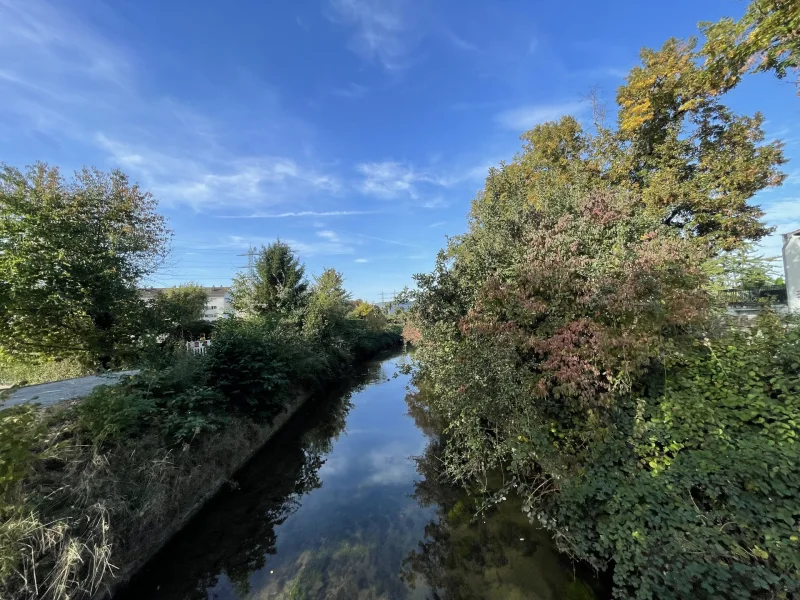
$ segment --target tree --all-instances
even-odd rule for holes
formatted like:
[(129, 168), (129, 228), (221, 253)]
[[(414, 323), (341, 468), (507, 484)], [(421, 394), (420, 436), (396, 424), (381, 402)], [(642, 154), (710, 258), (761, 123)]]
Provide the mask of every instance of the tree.
[(754, 0), (747, 8), (743, 17), (738, 22), (730, 18), (725, 18), (716, 23), (702, 22), (700, 26), (706, 38), (702, 51), (705, 62), (703, 67), (710, 82), (722, 92), (737, 85), (744, 73), (772, 71), (782, 80), (790, 70), (797, 71), (800, 66), (800, 5), (794, 0)]
[(341, 327), (349, 311), (350, 295), (344, 288), (344, 279), (341, 273), (329, 267), (316, 279), (310, 290), (306, 307), (303, 328), (307, 335), (327, 340), (331, 338), (336, 331), (341, 331)]
[(722, 253), (709, 264), (709, 271), (715, 283), (722, 289), (732, 289), (736, 288), (749, 289), (754, 289), (772, 285), (781, 285), (783, 280), (778, 274), (778, 270), (775, 263), (779, 261), (779, 257), (766, 257), (756, 253), (755, 247), (751, 244), (735, 250)]
[(626, 146), (615, 169), (614, 181), (640, 191), (645, 204), (668, 224), (678, 227), (688, 234), (702, 238), (716, 247), (729, 250), (748, 240), (758, 240), (771, 231), (761, 222), (763, 211), (748, 203), (759, 190), (782, 183), (785, 177), (777, 168), (785, 163), (780, 142), (763, 143), (763, 116), (758, 112), (752, 117), (736, 115), (719, 101), (719, 90), (709, 83), (706, 73), (697, 63), (700, 59), (693, 40), (685, 43), (671, 38), (659, 51), (641, 50), (642, 65), (632, 69), (625, 85), (618, 89), (619, 118), (617, 138)]
[(151, 306), (156, 323), (156, 333), (167, 333), (174, 339), (182, 340), (189, 336), (197, 329), (198, 322), (202, 322), (208, 297), (204, 288), (195, 283), (186, 283), (160, 292), (153, 300)]
[[(797, 330), (760, 320), (754, 333), (717, 327), (723, 318), (714, 312), (714, 268), (747, 252), (748, 245), (769, 232), (751, 198), (759, 190), (783, 181), (781, 144), (763, 144), (762, 116), (739, 116), (723, 105), (692, 44), (669, 40), (660, 51), (646, 50), (618, 93), (619, 119), (614, 130), (597, 118), (594, 132), (585, 131), (569, 116), (524, 133), (523, 148), (513, 161), (491, 170), (471, 208), (467, 233), (450, 240), (431, 273), (418, 275), (412, 319), (419, 328), (417, 382), (429, 389), (428, 410), (449, 425), (443, 460), (448, 477), (498, 503), (517, 493), (525, 513), (554, 531), (561, 548), (601, 569), (614, 560), (615, 595), (622, 598), (755, 597), (790, 597), (798, 588), (797, 514), (789, 505), (800, 489), (796, 387)], [(759, 274), (751, 269), (736, 276), (752, 281)], [(765, 473), (765, 465), (775, 465), (775, 479)]]
[(388, 321), (385, 314), (377, 305), (362, 301), (354, 307), (350, 314), (351, 317), (364, 321), (370, 331), (380, 331), (385, 327)]
[(301, 306), (304, 302), (308, 284), (304, 277), (304, 268), (288, 244), (278, 240), (266, 246), (262, 246), (255, 261), (252, 273), (240, 274), (234, 279), (232, 293), (232, 302), (235, 309), (251, 315), (263, 315), (279, 312), (288, 312)]
[(85, 168), (68, 181), (53, 167), (39, 163), (22, 172), (9, 166), (0, 168), (0, 326), (3, 330), (0, 351), (29, 358), (75, 355), (91, 363), (99, 361), (105, 365), (140, 336), (143, 308), (136, 287), (143, 277), (155, 271), (165, 256), (170, 235), (162, 216), (156, 213), (156, 200), (117, 170), (108, 173)]

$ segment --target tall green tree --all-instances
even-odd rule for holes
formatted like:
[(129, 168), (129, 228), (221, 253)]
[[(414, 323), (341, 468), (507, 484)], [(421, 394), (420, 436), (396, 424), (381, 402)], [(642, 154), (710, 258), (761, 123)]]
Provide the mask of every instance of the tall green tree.
[(734, 248), (747, 240), (757, 240), (770, 232), (761, 220), (763, 212), (750, 202), (757, 191), (781, 184), (786, 176), (778, 169), (785, 161), (780, 142), (764, 143), (763, 117), (759, 112), (752, 116), (737, 115), (721, 101), (718, 89), (708, 81), (693, 40), (686, 42), (670, 39), (657, 51), (645, 49), (641, 52), (642, 64), (632, 69), (617, 95), (619, 109), (617, 139), (625, 146), (614, 168), (613, 181), (641, 192), (644, 203), (668, 224), (681, 228), (687, 234), (702, 238), (715, 246), (726, 250)]
[(137, 292), (137, 284), (160, 265), (166, 253), (170, 235), (163, 217), (156, 212), (157, 201), (120, 171), (106, 173), (93, 169), (84, 169), (68, 180), (54, 167), (39, 163), (22, 172), (5, 164), (0, 170), (0, 329), (0, 351), (30, 358), (54, 356), (78, 356), (90, 363), (97, 361), (106, 364), (141, 335), (143, 304)]
[(344, 276), (332, 267), (323, 271), (321, 275), (315, 278), (308, 297), (303, 325), (306, 335), (325, 340), (329, 340), (335, 332), (340, 331), (350, 309), (350, 295), (344, 288)]
[[(703, 67), (709, 82), (723, 92), (738, 84), (742, 76), (748, 72), (763, 72), (770, 71), (782, 79), (792, 72), (797, 72), (800, 67), (800, 4), (794, 0), (753, 0), (748, 6), (742, 18), (737, 21), (731, 18), (725, 18), (715, 23), (706, 22), (699, 24), (706, 38), (701, 54), (705, 60)], [(800, 78), (796, 82), (800, 94)]]
[(732, 289), (736, 288), (749, 289), (754, 289), (766, 286), (783, 284), (782, 269), (780, 265), (780, 257), (766, 257), (758, 253), (755, 245), (751, 244), (731, 251), (722, 253), (709, 263), (708, 268), (716, 287), (723, 289)]
[(288, 244), (277, 240), (267, 246), (261, 247), (251, 271), (237, 275), (233, 282), (232, 297), (233, 306), (238, 311), (252, 315), (263, 315), (294, 310), (304, 304), (308, 285), (305, 275), (305, 269)]
[(183, 339), (191, 335), (198, 327), (198, 323), (202, 322), (208, 297), (207, 293), (203, 287), (195, 283), (187, 283), (161, 291), (153, 300), (151, 308), (155, 323), (156, 333), (166, 333), (176, 339)]
[(386, 325), (388, 320), (384, 312), (379, 306), (367, 302), (359, 301), (349, 314), (350, 318), (358, 319), (364, 321), (367, 327), (371, 331), (381, 331)]

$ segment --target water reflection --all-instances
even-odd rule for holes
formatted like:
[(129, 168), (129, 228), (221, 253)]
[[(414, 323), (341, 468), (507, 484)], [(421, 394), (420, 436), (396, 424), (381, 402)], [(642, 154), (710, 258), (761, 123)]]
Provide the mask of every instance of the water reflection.
[(426, 432), (429, 442), (423, 455), (416, 458), (420, 480), (416, 483), (414, 496), (421, 506), (434, 507), (437, 515), (425, 527), (424, 538), (403, 562), (402, 576), (412, 587), (420, 583), (431, 588), (427, 597), (465, 600), (480, 599), (540, 599), (593, 600), (597, 591), (605, 595), (594, 578), (584, 579), (563, 556), (557, 553), (549, 536), (544, 530), (530, 524), (522, 511), (520, 499), (512, 498), (478, 516), (481, 503), (479, 497), (460, 487), (453, 487), (444, 476), (441, 461), (446, 439), (441, 433), (445, 428), (428, 413), (422, 393), (410, 393), (407, 398), (409, 412), (421, 430)]
[(226, 490), (211, 502), (186, 529), (173, 540), (119, 598), (190, 599), (221, 598), (404, 598), (424, 594), (422, 588), (411, 593), (398, 574), (404, 556), (420, 539), (433, 511), (420, 508), (411, 496), (416, 472), (410, 456), (421, 453), (426, 439), (406, 415), (404, 399), (408, 376), (393, 377), (406, 357), (400, 356), (367, 366), (355, 382), (304, 408), (237, 477), (234, 489)]
[(481, 522), (473, 523), (474, 503), (464, 491), (446, 485), (439, 470), (442, 442), (441, 427), (431, 419), (419, 394), (407, 394), (408, 376), (397, 373), (406, 356), (396, 356), (368, 366), (353, 383), (305, 407), (235, 479), (235, 488), (223, 491), (145, 570), (118, 599), (192, 600), (209, 599), (310, 599), (563, 598), (572, 593), (572, 569), (559, 561), (547, 536), (526, 522), (518, 506), (508, 503)]

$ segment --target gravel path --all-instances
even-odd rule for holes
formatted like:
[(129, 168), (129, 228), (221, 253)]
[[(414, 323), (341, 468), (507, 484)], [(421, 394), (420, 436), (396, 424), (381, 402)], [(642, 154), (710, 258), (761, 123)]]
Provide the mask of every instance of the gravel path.
[(65, 400), (83, 397), (89, 395), (94, 388), (100, 385), (116, 383), (121, 377), (138, 374), (138, 370), (128, 370), (96, 376), (90, 376), (55, 382), (22, 387), (12, 393), (8, 399), (0, 403), (0, 410), (9, 407), (29, 402), (35, 402), (45, 406), (49, 406)]

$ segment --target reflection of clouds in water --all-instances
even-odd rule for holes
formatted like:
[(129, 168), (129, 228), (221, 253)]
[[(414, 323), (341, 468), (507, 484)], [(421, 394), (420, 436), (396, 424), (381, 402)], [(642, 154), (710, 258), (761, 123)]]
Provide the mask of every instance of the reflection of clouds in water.
[(368, 453), (364, 471), (369, 473), (361, 485), (387, 485), (409, 483), (414, 480), (416, 473), (416, 465), (410, 457), (421, 452), (424, 448), (424, 440), (421, 446), (419, 442), (413, 444), (394, 441)]
[(349, 467), (351, 462), (346, 456), (332, 454), (327, 457), (324, 463), (320, 468), (318, 472), (320, 479), (330, 476), (345, 473)]

